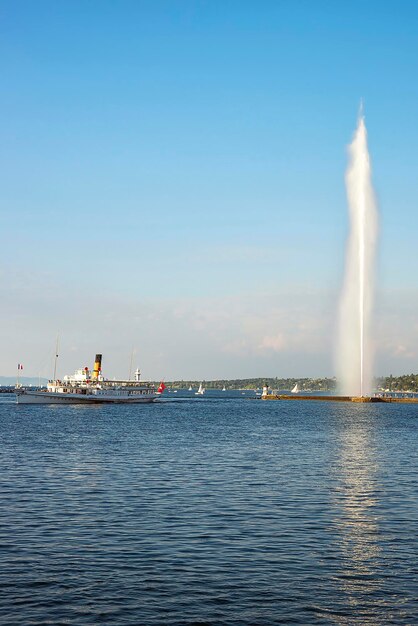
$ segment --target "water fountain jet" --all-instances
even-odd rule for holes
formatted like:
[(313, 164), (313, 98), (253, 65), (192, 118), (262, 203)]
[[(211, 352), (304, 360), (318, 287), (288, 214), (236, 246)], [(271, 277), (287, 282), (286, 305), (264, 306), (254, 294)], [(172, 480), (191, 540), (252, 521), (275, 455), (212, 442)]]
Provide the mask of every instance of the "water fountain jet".
[(339, 335), (337, 345), (337, 373), (341, 394), (355, 396), (371, 395), (372, 387), (373, 355), (371, 336), (371, 324), (374, 289), (374, 271), (377, 233), (377, 207), (371, 177), (371, 167), (367, 141), (367, 133), (363, 110), (361, 105), (357, 127), (353, 140), (348, 149), (349, 161), (345, 178), (349, 210), (350, 224), (346, 256), (345, 274), (340, 302), (339, 321)]

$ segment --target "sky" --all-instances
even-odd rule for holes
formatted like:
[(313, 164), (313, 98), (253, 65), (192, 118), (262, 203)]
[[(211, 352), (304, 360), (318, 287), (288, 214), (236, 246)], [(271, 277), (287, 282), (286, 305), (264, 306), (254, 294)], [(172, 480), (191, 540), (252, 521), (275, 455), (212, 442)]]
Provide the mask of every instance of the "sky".
[(374, 332), (376, 375), (418, 372), (418, 257), (416, 250), (418, 183), (418, 4), (414, 1), (347, 2), (296, 0), (95, 1), (0, 0), (0, 375), (12, 376), (21, 362), (26, 375), (51, 377), (57, 335), (60, 343), (59, 374), (71, 373), (76, 367), (92, 366), (95, 353), (102, 353), (105, 376), (128, 376), (132, 351), (145, 379), (211, 379), (274, 376), (334, 376), (338, 301), (343, 277), (348, 218), (344, 181), (348, 151), (363, 98), (380, 223)]

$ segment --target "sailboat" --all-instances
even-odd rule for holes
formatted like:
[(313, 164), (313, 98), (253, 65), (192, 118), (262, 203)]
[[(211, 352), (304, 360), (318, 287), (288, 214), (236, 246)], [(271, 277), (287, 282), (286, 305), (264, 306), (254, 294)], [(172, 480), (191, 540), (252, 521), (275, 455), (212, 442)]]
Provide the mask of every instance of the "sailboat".
[(296, 394), (300, 392), (300, 390), (297, 383), (296, 383), (294, 387), (291, 391), (291, 393)]
[(197, 392), (195, 392), (195, 395), (203, 395), (205, 392), (205, 388), (204, 388), (202, 383), (200, 383), (199, 388)]
[(225, 392), (226, 391), (226, 387), (224, 385), (222, 391)]

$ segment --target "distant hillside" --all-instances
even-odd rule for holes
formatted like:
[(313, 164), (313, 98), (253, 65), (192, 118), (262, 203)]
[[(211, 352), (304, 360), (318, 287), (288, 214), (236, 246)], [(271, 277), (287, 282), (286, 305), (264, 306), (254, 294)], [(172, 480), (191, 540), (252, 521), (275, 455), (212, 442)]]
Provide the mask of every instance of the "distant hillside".
[[(222, 389), (225, 385), (226, 389), (232, 390), (237, 389), (253, 389), (262, 388), (266, 382), (272, 389), (285, 390), (293, 389), (296, 382), (301, 390), (330, 391), (336, 388), (336, 381), (332, 378), (276, 378), (262, 377), (264, 378), (240, 379), (224, 379), (209, 381), (204, 381), (206, 389)], [(197, 388), (202, 380), (178, 380), (176, 381), (165, 381), (165, 384), (170, 387), (179, 389), (183, 388), (187, 389), (191, 386)], [(20, 381), (22, 385), (42, 386), (47, 384), (47, 379), (30, 377), (20, 377)], [(16, 377), (5, 377), (0, 376), (0, 386), (14, 386), (16, 382)], [(158, 385), (160, 381), (154, 381)]]
[[(39, 383), (42, 387), (47, 384), (47, 379), (36, 377), (20, 377), (20, 383), (23, 385), (28, 385), (39, 386)], [(16, 377), (8, 377), (0, 376), (0, 386), (15, 386), (17, 378)]]
[[(214, 380), (210, 381), (206, 380), (187, 380), (165, 381), (166, 386), (176, 389), (198, 388), (201, 381), (207, 389), (222, 389), (225, 385), (225, 388), (230, 390), (247, 389), (261, 389), (266, 382), (271, 389), (282, 391), (291, 390), (297, 384), (302, 391), (334, 391), (337, 387), (337, 382), (335, 378), (276, 378), (267, 377), (263, 378), (237, 379), (230, 380), (226, 379)], [(374, 384), (375, 389), (394, 391), (409, 391), (418, 392), (418, 374), (409, 374), (410, 375), (380, 377), (375, 379)], [(46, 378), (26, 377), (21, 377), (20, 381), (22, 385), (42, 386), (46, 386), (47, 382)], [(8, 377), (0, 376), (0, 386), (14, 386), (16, 383), (16, 377)], [(157, 385), (161, 381), (154, 381)]]
[(407, 391), (418, 392), (418, 374), (404, 374), (406, 375), (395, 376), (391, 375), (386, 377), (380, 377), (375, 380), (376, 388), (385, 391), (385, 390), (392, 391)]
[[(300, 390), (305, 391), (322, 391), (331, 392), (337, 389), (337, 378), (276, 378), (266, 377), (264, 378), (238, 379), (229, 380), (225, 379), (208, 381), (195, 380), (165, 381), (166, 386), (178, 389), (191, 387), (196, 389), (202, 381), (207, 389), (221, 389), (225, 386), (226, 389), (234, 390), (241, 389), (261, 389), (266, 382), (270, 388), (275, 390), (282, 391), (291, 390), (297, 383)], [(376, 390), (403, 391), (407, 391), (418, 392), (418, 374), (407, 374), (409, 375), (379, 377), (374, 380), (373, 386)]]
[(186, 389), (190, 387), (194, 388), (199, 386), (200, 382), (203, 382), (206, 389), (222, 389), (225, 385), (225, 388), (230, 390), (247, 389), (261, 389), (266, 382), (270, 388), (280, 390), (291, 390), (297, 383), (301, 390), (310, 391), (331, 391), (336, 389), (336, 382), (335, 378), (282, 378), (284, 379), (264, 377), (260, 378), (243, 379), (204, 381), (197, 380), (165, 381), (165, 384), (169, 387), (180, 389), (184, 388)]

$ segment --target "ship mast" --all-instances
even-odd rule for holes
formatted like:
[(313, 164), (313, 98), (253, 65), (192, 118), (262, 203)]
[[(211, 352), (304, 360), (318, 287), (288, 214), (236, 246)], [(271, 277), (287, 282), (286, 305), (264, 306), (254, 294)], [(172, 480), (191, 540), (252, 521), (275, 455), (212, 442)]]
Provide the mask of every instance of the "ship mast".
[(57, 361), (59, 354), (58, 355), (59, 343), (59, 335), (57, 335), (56, 346), (55, 352), (54, 367), (54, 371), (53, 380), (57, 380), (56, 379)]
[(131, 380), (132, 370), (134, 354), (135, 354), (135, 348), (132, 348), (131, 356), (130, 360), (129, 375), (128, 380)]

